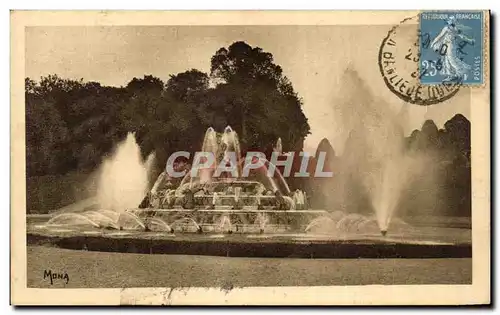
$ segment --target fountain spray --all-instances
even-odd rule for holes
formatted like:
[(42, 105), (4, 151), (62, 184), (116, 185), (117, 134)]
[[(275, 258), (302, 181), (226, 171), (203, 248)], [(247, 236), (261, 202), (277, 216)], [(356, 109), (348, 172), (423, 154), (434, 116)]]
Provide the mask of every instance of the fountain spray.
[(135, 137), (135, 133), (128, 133), (126, 139), (117, 145), (114, 153), (110, 158), (106, 159), (101, 167), (98, 182), (98, 192), (97, 197), (100, 208), (122, 212), (129, 208), (136, 208), (141, 202), (148, 189), (148, 173), (155, 155), (150, 155), (146, 161), (142, 160), (140, 148)]

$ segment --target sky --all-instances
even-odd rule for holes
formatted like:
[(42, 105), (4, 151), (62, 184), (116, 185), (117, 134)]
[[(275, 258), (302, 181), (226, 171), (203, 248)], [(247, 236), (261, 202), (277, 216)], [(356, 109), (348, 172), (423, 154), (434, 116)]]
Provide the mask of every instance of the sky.
[(227, 47), (236, 41), (244, 41), (253, 46), (257, 46), (273, 54), (275, 63), (281, 66), (303, 102), (303, 109), (311, 127), (311, 133), (305, 140), (305, 150), (314, 151), (321, 139), (327, 137), (336, 149), (342, 147), (346, 134), (338, 130), (335, 123), (339, 118), (334, 105), (350, 95), (357, 94), (356, 87), (344, 87), (344, 74), (347, 68), (355, 70), (373, 95), (394, 111), (406, 110), (406, 121), (401, 122), (407, 134), (420, 127), (426, 119), (433, 119), (439, 128), (458, 112), (469, 118), (470, 102), (469, 91), (463, 89), (450, 100), (426, 107), (405, 103), (389, 90), (384, 83), (378, 67), (378, 55), (380, 44), (392, 26), (339, 25), (335, 26), (322, 25), (318, 26), (112, 26), (39, 26), (26, 28), (26, 76), (36, 80), (49, 74), (56, 74), (62, 78), (81, 79), (99, 82), (104, 85), (125, 86), (132, 78), (152, 74), (166, 82), (170, 76), (193, 68), (209, 73), (211, 56), (221, 47)]

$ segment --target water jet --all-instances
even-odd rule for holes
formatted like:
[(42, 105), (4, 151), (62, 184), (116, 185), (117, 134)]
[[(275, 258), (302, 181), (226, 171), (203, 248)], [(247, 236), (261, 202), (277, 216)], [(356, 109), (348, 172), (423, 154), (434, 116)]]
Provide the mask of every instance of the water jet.
[[(32, 241), (47, 240), (73, 248), (81, 248), (91, 235), (94, 241), (91, 250), (136, 251), (135, 247), (128, 246), (131, 240), (145, 253), (173, 253), (217, 255), (228, 252), (233, 256), (259, 256), (272, 257), (296, 255), (303, 257), (386, 257), (390, 255), (405, 257), (442, 255), (443, 251), (449, 251), (451, 256), (466, 256), (470, 254), (469, 245), (453, 248), (454, 244), (444, 243), (439, 239), (432, 239), (424, 232), (416, 233), (413, 228), (392, 215), (395, 205), (395, 198), (387, 198), (388, 185), (396, 172), (388, 167), (380, 182), (385, 188), (373, 195), (380, 197), (374, 204), (378, 210), (376, 215), (369, 216), (332, 209), (310, 209), (305, 201), (305, 193), (295, 189), (294, 194), (277, 168), (275, 176), (267, 176), (268, 169), (274, 166), (264, 156), (261, 168), (252, 169), (248, 176), (242, 177), (240, 172), (219, 178), (214, 176), (211, 167), (203, 169), (198, 176), (191, 176), (189, 171), (176, 188), (170, 184), (166, 176), (159, 176), (149, 192), (143, 190), (150, 185), (147, 181), (147, 163), (141, 159), (138, 146), (133, 135), (128, 136), (124, 145), (119, 147), (113, 159), (116, 163), (107, 162), (104, 168), (100, 198), (102, 210), (57, 215), (40, 227), (39, 221), (29, 223), (28, 235)], [(217, 153), (217, 164), (235, 151), (240, 160), (239, 141), (235, 131), (227, 127), (222, 134), (209, 127), (205, 136), (204, 149)], [(380, 240), (380, 233), (385, 237), (390, 223), (392, 236), (390, 241)], [(332, 246), (344, 246), (345, 250), (332, 250)], [(112, 229), (125, 231), (118, 235)], [(135, 179), (135, 187), (130, 180), (130, 175)], [(432, 247), (419, 245), (431, 242)], [(154, 251), (150, 248), (154, 238)], [(65, 238), (64, 242), (57, 242), (61, 238)], [(265, 238), (258, 235), (269, 234)]]

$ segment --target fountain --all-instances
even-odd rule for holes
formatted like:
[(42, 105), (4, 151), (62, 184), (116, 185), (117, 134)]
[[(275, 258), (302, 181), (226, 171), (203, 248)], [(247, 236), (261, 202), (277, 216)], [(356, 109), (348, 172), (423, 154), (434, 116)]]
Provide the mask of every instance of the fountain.
[(146, 161), (142, 160), (140, 149), (136, 141), (134, 133), (128, 133), (126, 139), (118, 145), (115, 152), (110, 158), (105, 160), (101, 168), (101, 173), (99, 177), (98, 190), (98, 201), (100, 209), (108, 209), (120, 212), (128, 208), (137, 206), (141, 201), (148, 188), (148, 181), (147, 174), (153, 159), (154, 155), (150, 155)]
[[(470, 235), (445, 232), (452, 242), (442, 242), (443, 234), (415, 228), (394, 216), (398, 198), (413, 171), (418, 171), (421, 160), (401, 154), (399, 144), (388, 144), (392, 131), (385, 130), (374, 132), (379, 125), (364, 121), (372, 130), (370, 137), (384, 135), (376, 141), (384, 149), (378, 151), (376, 146), (357, 141), (369, 137), (363, 130), (361, 139), (353, 136), (346, 150), (347, 161), (360, 164), (343, 165), (348, 171), (350, 166), (360, 174), (376, 213), (367, 215), (331, 209), (310, 209), (305, 192), (290, 189), (280, 171), (263, 156), (253, 156), (252, 162), (259, 166), (249, 169), (242, 158), (238, 134), (229, 125), (220, 133), (209, 127), (205, 133), (202, 150), (213, 155), (213, 161), (206, 155), (201, 157), (199, 167), (187, 171), (176, 188), (166, 170), (160, 174), (151, 186), (147, 179), (155, 155), (150, 155), (144, 162), (133, 133), (128, 134), (124, 142), (119, 144), (113, 156), (104, 162), (99, 183), (98, 210), (66, 213), (59, 213), (44, 224), (28, 224), (28, 237), (32, 242), (49, 241), (74, 247), (106, 249), (125, 252), (132, 241), (134, 253), (140, 248), (146, 253), (179, 253), (248, 256), (247, 255), (314, 257), (413, 257), (423, 252), (426, 257), (442, 257), (444, 251), (455, 258), (470, 255), (470, 249), (467, 245)], [(358, 150), (349, 150), (367, 147), (367, 159), (357, 160), (353, 153), (363, 157)], [(274, 152), (282, 153), (281, 139), (277, 139)], [(452, 247), (465, 240), (465, 247)], [(274, 175), (267, 174), (270, 167), (275, 169)], [(108, 246), (96, 246), (103, 241)], [(67, 241), (58, 243), (61, 236)]]
[[(205, 232), (220, 230), (221, 225), (232, 227), (225, 232), (264, 231), (263, 225), (253, 218), (267, 212), (265, 225), (270, 232), (271, 225), (276, 229), (285, 229), (286, 221), (284, 217), (290, 216), (283, 211), (294, 211), (298, 203), (304, 209), (304, 194), (296, 192), (292, 193), (281, 173), (277, 170), (272, 177), (267, 172), (271, 164), (265, 157), (254, 157), (251, 163), (260, 163), (261, 167), (245, 170), (249, 173), (243, 176), (244, 161), (241, 157), (241, 149), (237, 133), (228, 125), (222, 132), (218, 133), (211, 127), (206, 130), (202, 147), (202, 152), (212, 154), (214, 158), (212, 162), (206, 154), (198, 161), (197, 166), (186, 174), (177, 188), (166, 186), (167, 178), (162, 172), (148, 194), (148, 201), (139, 208), (129, 208), (128, 211), (136, 214), (140, 217), (146, 216), (153, 212), (155, 217), (160, 217), (166, 222), (173, 222), (176, 218), (189, 216), (200, 224), (200, 229)], [(297, 219), (301, 219), (303, 215), (297, 214)]]
[(135, 214), (124, 211), (128, 208), (135, 207), (140, 203), (148, 189), (148, 173), (154, 160), (154, 154), (150, 154), (144, 162), (141, 156), (140, 149), (135, 138), (135, 133), (128, 133), (125, 140), (118, 144), (114, 153), (107, 159), (103, 163), (100, 170), (97, 193), (97, 202), (96, 206), (99, 210), (86, 211), (79, 213), (61, 213), (48, 220), (47, 225), (84, 226), (91, 226), (99, 228), (116, 229), (146, 229), (144, 223)]
[[(371, 172), (367, 184), (373, 184), (373, 197), (376, 213), (374, 217), (345, 213), (341, 211), (311, 210), (306, 205), (306, 194), (300, 190), (291, 191), (280, 171), (276, 169), (274, 176), (270, 176), (267, 172), (272, 165), (265, 157), (254, 157), (252, 163), (260, 162), (260, 167), (251, 169), (245, 177), (241, 176), (243, 171), (240, 146), (237, 133), (228, 125), (222, 133), (218, 133), (211, 127), (206, 130), (202, 147), (203, 152), (213, 154), (214, 160), (210, 164), (206, 155), (200, 161), (201, 168), (187, 172), (178, 187), (173, 187), (166, 172), (162, 172), (148, 192), (147, 174), (153, 155), (143, 162), (134, 134), (129, 133), (124, 142), (119, 144), (114, 155), (104, 162), (99, 183), (99, 191), (98, 200), (101, 211), (88, 211), (81, 213), (65, 213), (50, 220), (47, 225), (85, 225), (95, 228), (115, 229), (131, 231), (147, 231), (197, 233), (221, 232), (226, 233), (275, 233), (292, 230), (308, 233), (333, 234), (351, 234), (376, 233), (376, 224), (384, 237), (386, 234), (394, 204), (386, 203), (390, 194), (398, 190), (390, 185), (398, 174), (389, 172), (395, 165), (399, 167), (396, 160), (386, 164), (381, 173)], [(281, 138), (277, 139), (274, 151), (282, 153)], [(223, 165), (225, 172), (220, 172), (217, 168)]]
[[(80, 213), (66, 213), (49, 220), (48, 225), (62, 224), (68, 226), (84, 225), (95, 228), (147, 231), (184, 232), (209, 232), (223, 229), (226, 233), (241, 232), (273, 232), (289, 230), (290, 220), (295, 220), (294, 226), (300, 229), (307, 225), (309, 218), (325, 211), (313, 211), (305, 207), (305, 194), (298, 190), (292, 192), (279, 170), (275, 168), (274, 176), (268, 175), (268, 169), (274, 166), (264, 156), (256, 157), (251, 161), (262, 166), (246, 170), (247, 174), (242, 177), (244, 162), (241, 157), (241, 149), (237, 133), (228, 125), (220, 134), (210, 127), (206, 130), (202, 147), (203, 152), (213, 154), (214, 162), (210, 164), (207, 156), (202, 156), (198, 169), (187, 172), (178, 187), (173, 187), (166, 172), (161, 173), (148, 192), (147, 177), (154, 155), (150, 155), (146, 161), (142, 160), (134, 133), (129, 133), (124, 141), (118, 145), (114, 155), (105, 161), (102, 166), (97, 199), (99, 211), (87, 211)], [(281, 139), (277, 139), (276, 148), (281, 151)], [(195, 226), (194, 230), (188, 226)]]
[(273, 149), (273, 151), (279, 153), (279, 154), (283, 153), (282, 145), (282, 141), (279, 137)]
[[(343, 175), (338, 181), (345, 195), (336, 196), (344, 206), (353, 197), (344, 191), (350, 189), (356, 191), (360, 195), (366, 195), (374, 212), (380, 233), (385, 237), (392, 228), (391, 223), (396, 214), (402, 193), (409, 188), (412, 179), (432, 165), (432, 157), (405, 150), (404, 126), (407, 122), (405, 118), (408, 105), (403, 104), (399, 112), (373, 95), (369, 89), (354, 70), (346, 69), (340, 90), (349, 92), (340, 94), (334, 102), (335, 123), (344, 134), (345, 143), (341, 157), (342, 163), (341, 167)], [(351, 179), (362, 184), (357, 188), (351, 188)], [(435, 176), (430, 172), (426, 172), (428, 177)]]

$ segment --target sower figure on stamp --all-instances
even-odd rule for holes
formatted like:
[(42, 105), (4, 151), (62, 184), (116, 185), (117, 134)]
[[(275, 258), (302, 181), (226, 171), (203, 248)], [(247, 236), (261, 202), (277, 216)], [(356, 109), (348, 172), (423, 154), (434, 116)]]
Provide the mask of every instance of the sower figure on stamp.
[(447, 82), (454, 80), (466, 80), (466, 77), (471, 68), (471, 66), (462, 60), (458, 55), (460, 46), (457, 42), (459, 39), (472, 45), (474, 44), (474, 40), (461, 33), (467, 27), (458, 23), (453, 15), (446, 20), (446, 24), (443, 28), (438, 36), (432, 41), (431, 46), (432, 49), (440, 54), (442, 58), (442, 67), (441, 74), (448, 76), (442, 81)]

